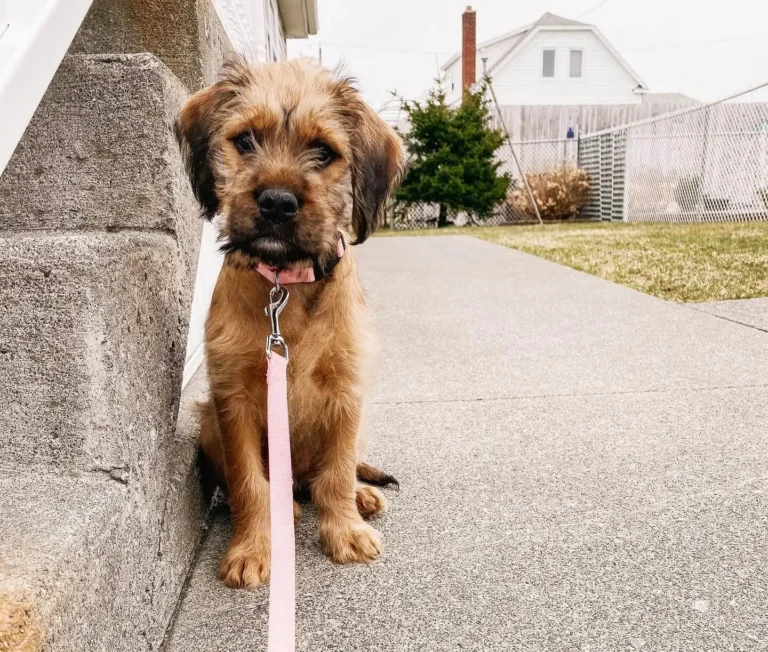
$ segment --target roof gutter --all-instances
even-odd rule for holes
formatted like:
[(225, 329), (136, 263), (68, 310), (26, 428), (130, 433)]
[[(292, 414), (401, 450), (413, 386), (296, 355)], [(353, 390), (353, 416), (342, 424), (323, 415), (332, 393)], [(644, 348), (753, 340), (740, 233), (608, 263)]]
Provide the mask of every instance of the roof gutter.
[(318, 30), (318, 21), (317, 0), (277, 0), (281, 20), (286, 38), (306, 38), (311, 35), (317, 34)]

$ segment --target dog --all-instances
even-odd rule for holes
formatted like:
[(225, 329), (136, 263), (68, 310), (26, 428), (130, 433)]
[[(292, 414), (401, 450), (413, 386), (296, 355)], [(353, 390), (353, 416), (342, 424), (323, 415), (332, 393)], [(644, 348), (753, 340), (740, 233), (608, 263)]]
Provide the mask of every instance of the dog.
[[(201, 406), (201, 450), (227, 492), (234, 532), (220, 564), (220, 578), (229, 587), (254, 587), (270, 578), (269, 482), (266, 465), (267, 437), (265, 340), (271, 329), (264, 312), (272, 285), (258, 270), (259, 263), (282, 271), (313, 266), (317, 282), (290, 285), (290, 299), (281, 317), (281, 330), (290, 350), (288, 403), (294, 488), (307, 488), (317, 509), (322, 550), (336, 563), (372, 562), (383, 550), (378, 532), (366, 520), (386, 510), (387, 502), (380, 490), (358, 482), (386, 485), (395, 479), (362, 462), (365, 406), (374, 349), (371, 318), (351, 245), (363, 243), (374, 229), (385, 202), (404, 170), (401, 138), (364, 101), (351, 80), (306, 61), (250, 65), (239, 59), (226, 63), (219, 82), (191, 96), (176, 119), (175, 131), (193, 190), (207, 220), (220, 215), (220, 237), (225, 258), (212, 299), (204, 333), (211, 398)], [(295, 518), (300, 518), (300, 507), (294, 503)]]

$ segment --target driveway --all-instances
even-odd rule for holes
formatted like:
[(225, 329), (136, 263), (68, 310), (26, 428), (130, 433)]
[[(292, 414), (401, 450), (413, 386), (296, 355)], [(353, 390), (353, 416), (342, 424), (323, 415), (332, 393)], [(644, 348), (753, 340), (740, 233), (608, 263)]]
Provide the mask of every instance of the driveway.
[[(389, 491), (390, 512), (377, 522), (385, 544), (385, 556), (373, 566), (335, 566), (321, 555), (313, 510), (307, 509), (297, 534), (298, 649), (359, 651), (539, 650), (543, 651), (692, 650), (762, 650), (768, 643), (768, 333), (744, 323), (672, 304), (531, 256), (465, 237), (375, 238), (360, 249), (361, 265), (375, 308), (383, 350), (371, 417), (370, 460), (400, 478), (401, 491)], [(230, 531), (226, 513), (215, 516), (166, 649), (176, 652), (265, 650), (267, 590), (235, 591), (219, 585), (215, 569)]]

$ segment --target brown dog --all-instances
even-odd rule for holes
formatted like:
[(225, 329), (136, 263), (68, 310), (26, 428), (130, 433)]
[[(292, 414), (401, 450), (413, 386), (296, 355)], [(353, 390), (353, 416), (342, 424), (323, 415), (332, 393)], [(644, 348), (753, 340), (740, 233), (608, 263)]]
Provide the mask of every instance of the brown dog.
[[(254, 586), (268, 579), (270, 567), (269, 486), (266, 471), (266, 361), (263, 347), (271, 325), (264, 313), (271, 285), (255, 268), (259, 261), (282, 270), (312, 265), (320, 281), (290, 286), (290, 300), (281, 317), (281, 330), (290, 349), (289, 404), (293, 469), (297, 486), (308, 486), (317, 509), (323, 550), (336, 562), (371, 562), (381, 553), (379, 533), (362, 520), (386, 509), (386, 500), (378, 489), (357, 484), (357, 479), (383, 484), (393, 479), (358, 461), (364, 438), (362, 428), (372, 346), (370, 318), (350, 244), (362, 243), (373, 230), (382, 207), (402, 169), (402, 148), (397, 134), (368, 107), (349, 81), (304, 61), (250, 66), (238, 61), (226, 66), (222, 80), (190, 97), (177, 120), (176, 131), (193, 188), (208, 220), (220, 213), (225, 261), (212, 299), (205, 337), (211, 401), (202, 407), (201, 448), (227, 486), (235, 534), (220, 565), (221, 578), (229, 587)], [(341, 258), (336, 251), (341, 237), (347, 249)]]

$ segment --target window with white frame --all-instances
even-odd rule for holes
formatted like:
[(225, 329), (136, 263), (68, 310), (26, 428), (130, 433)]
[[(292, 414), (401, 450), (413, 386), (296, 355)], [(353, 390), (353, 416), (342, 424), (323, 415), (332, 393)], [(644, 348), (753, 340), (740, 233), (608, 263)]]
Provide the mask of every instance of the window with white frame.
[(578, 49), (570, 50), (570, 72), (569, 74), (571, 78), (582, 78), (583, 58), (583, 50)]
[(543, 52), (543, 66), (542, 73), (544, 78), (554, 78), (555, 74), (555, 49), (545, 49)]

